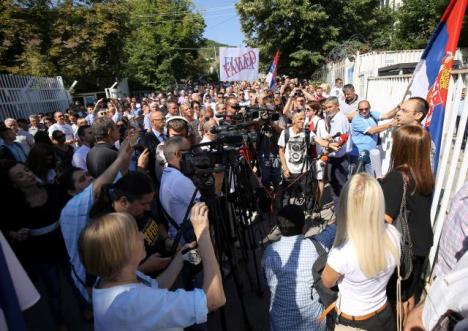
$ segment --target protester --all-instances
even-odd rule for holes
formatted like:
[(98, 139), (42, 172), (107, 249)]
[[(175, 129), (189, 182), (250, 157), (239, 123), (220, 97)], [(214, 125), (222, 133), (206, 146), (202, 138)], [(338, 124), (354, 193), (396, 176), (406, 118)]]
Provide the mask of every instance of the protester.
[(14, 119), (10, 118), (6, 118), (8, 119), (5, 119), (4, 123), (6, 127), (11, 129), (16, 135), (16, 137), (15, 142), (19, 143), (22, 147), (27, 156), (34, 144), (34, 139), (32, 134), (31, 134), (26, 130), (20, 127), (18, 122)]
[(92, 177), (96, 178), (106, 170), (114, 161), (117, 157), (118, 153), (114, 143), (120, 139), (119, 127), (110, 119), (106, 117), (100, 117), (94, 120), (92, 128), (96, 142), (94, 146), (90, 150), (87, 155), (87, 169)]
[(61, 131), (65, 136), (65, 141), (68, 145), (74, 142), (74, 132), (71, 126), (65, 122), (65, 118), (63, 113), (61, 112), (55, 112), (54, 115), (55, 123), (48, 127), (48, 132), (50, 137), (52, 138), (52, 134), (57, 130)]
[(349, 154), (352, 150), (352, 141), (346, 136), (345, 141), (341, 141), (344, 139), (340, 135), (349, 135), (351, 130), (348, 120), (344, 114), (340, 110), (340, 105), (338, 99), (335, 97), (330, 97), (324, 101), (324, 110), (326, 127), (331, 137), (335, 137), (339, 132), (340, 136), (333, 139), (343, 145), (338, 151), (329, 154), (329, 158), (327, 166), (327, 173), (329, 182), (333, 190), (335, 206), (336, 207), (341, 190), (347, 179), (349, 171), (350, 162), (350, 158)]
[(65, 143), (65, 134), (58, 130), (57, 130), (52, 133), (52, 138), (53, 146), (55, 157), (57, 174), (60, 175), (65, 171), (72, 166), (73, 155), (74, 153), (74, 148), (70, 145)]
[[(374, 111), (371, 111), (371, 107), (369, 101), (363, 100), (358, 103), (358, 114), (354, 116), (351, 122), (351, 138), (353, 145), (353, 149), (352, 153), (356, 156), (365, 151), (369, 152), (377, 147), (380, 143), (379, 134), (391, 128), (396, 125), (396, 121), (393, 121), (379, 125), (379, 121), (383, 120), (392, 119), (396, 115), (398, 108), (395, 109), (386, 113), (382, 113)], [(370, 162), (364, 166), (366, 172), (372, 176), (374, 176), (374, 171)]]
[(34, 174), (38, 180), (44, 184), (51, 184), (55, 182), (57, 177), (56, 160), (56, 155), (53, 146), (47, 144), (41, 143), (37, 143), (31, 150), (28, 156), (26, 163), (28, 167)]
[(61, 210), (65, 204), (63, 197), (60, 193), (58, 186), (54, 184), (42, 186), (38, 182), (33, 172), (24, 165), (14, 161), (10, 161), (3, 164), (2, 170), (6, 173), (7, 180), (3, 187), (9, 191), (8, 206), (1, 229), (6, 232), (8, 239), (12, 241), (17, 255), (35, 284), (41, 283), (45, 286), (39, 288), (46, 300), (51, 313), (57, 325), (62, 325), (65, 321), (61, 307), (63, 303), (60, 294), (69, 283), (62, 281), (62, 277), (69, 274), (69, 269), (64, 242), (60, 230), (58, 221)]
[[(401, 299), (403, 303), (403, 316), (406, 316), (419, 300), (423, 287), (421, 276), (424, 271), (423, 267), (433, 242), (433, 236), (430, 213), (434, 183), (434, 177), (431, 170), (430, 161), (431, 142), (429, 133), (419, 126), (407, 125), (396, 129), (393, 133), (393, 143), (390, 170), (381, 182), (385, 198), (385, 221), (391, 224), (399, 217), (403, 197), (406, 201), (406, 207), (409, 212), (407, 221), (413, 246), (412, 273), (407, 280), (402, 281), (401, 290)], [(395, 286), (396, 280), (396, 274), (389, 285), (388, 294), (393, 296), (396, 292)], [(402, 196), (406, 189), (406, 196)]]
[(211, 242), (208, 225), (208, 208), (201, 203), (192, 207), (191, 220), (198, 243), (198, 250), (203, 262), (203, 289), (195, 289), (189, 292), (181, 290), (174, 292), (169, 291), (183, 265), (182, 249), (175, 257), (165, 272), (153, 279), (137, 271), (141, 260), (145, 258), (144, 237), (138, 230), (135, 220), (129, 214), (111, 213), (96, 220), (86, 226), (79, 238), (80, 256), (88, 272), (101, 278), (93, 289), (93, 305), (96, 330), (123, 329), (141, 329), (145, 328), (161, 330), (186, 327), (192, 324), (206, 322), (208, 312), (223, 306), (226, 301), (219, 268)]
[(387, 283), (395, 269), (400, 257), (400, 237), (396, 228), (384, 222), (385, 210), (385, 202), (382, 190), (375, 179), (366, 174), (357, 174), (352, 177), (342, 190), (339, 203), (340, 207), (337, 212), (337, 229), (335, 241), (329, 253), (327, 263), (322, 275), (323, 284), (329, 288), (338, 284), (339, 296), (335, 305), (338, 313), (337, 323), (364, 330), (396, 330), (396, 325), (391, 306), (388, 303), (386, 293)]
[(95, 140), (93, 132), (92, 127), (86, 124), (79, 127), (77, 131), (77, 135), (79, 143), (80, 143), (80, 147), (75, 150), (73, 155), (72, 164), (73, 166), (87, 171), (87, 156), (90, 150), (93, 145)]
[(360, 98), (355, 92), (354, 86), (351, 84), (346, 84), (343, 88), (344, 99), (340, 104), (340, 108), (341, 112), (345, 115), (350, 122), (351, 122), (355, 115), (357, 115), (358, 111), (358, 105), (361, 100)]
[(16, 133), (12, 129), (5, 127), (0, 127), (0, 138), (3, 139), (3, 143), (0, 147), (0, 158), (5, 159), (13, 160), (17, 162), (25, 162), (27, 158), (27, 154), (23, 148), (19, 143), (15, 141), (16, 139)]

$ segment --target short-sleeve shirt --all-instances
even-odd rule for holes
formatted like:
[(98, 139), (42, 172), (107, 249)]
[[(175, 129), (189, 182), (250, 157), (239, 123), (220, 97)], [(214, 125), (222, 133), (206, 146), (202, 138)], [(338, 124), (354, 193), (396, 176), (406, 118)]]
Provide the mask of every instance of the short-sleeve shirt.
[[(192, 197), (196, 188), (192, 181), (181, 173), (178, 169), (171, 167), (165, 167), (163, 172), (159, 194), (162, 207), (163, 207), (166, 212), (178, 225), (182, 224), (184, 217), (186, 213)], [(173, 239), (177, 233), (177, 229), (169, 223), (168, 236)], [(195, 203), (200, 196), (198, 192), (195, 201)]]
[[(356, 253), (352, 241), (348, 240), (345, 244), (339, 247), (333, 247), (328, 256), (327, 263), (330, 267), (343, 276), (338, 282), (339, 293), (338, 306), (340, 310), (349, 315), (360, 316), (373, 312), (384, 306), (387, 300), (386, 291), (387, 284), (396, 266), (396, 262), (392, 255), (388, 253), (387, 260), (387, 266), (386, 270), (372, 277), (368, 277), (361, 271)], [(400, 248), (400, 236), (396, 228), (388, 224), (386, 227), (386, 233), (392, 242), (399, 251)]]
[(87, 290), (83, 283), (86, 281), (86, 271), (80, 260), (78, 246), (78, 239), (81, 232), (86, 225), (88, 220), (88, 215), (94, 202), (94, 197), (93, 184), (90, 184), (81, 192), (72, 198), (61, 211), (60, 220), (60, 225), (65, 244), (73, 272), (72, 273), (72, 278), (77, 288), (85, 300), (89, 300)]
[[(285, 157), (288, 168), (291, 174), (299, 174), (304, 172), (308, 170), (310, 163), (307, 159), (307, 151), (306, 136), (304, 130), (303, 130), (298, 133), (294, 133), (293, 128), (287, 128), (282, 131), (278, 141), (278, 146), (285, 148)], [(285, 141), (285, 130), (289, 130), (289, 139), (287, 143)], [(311, 135), (308, 143), (311, 144)]]
[(65, 136), (67, 141), (75, 139), (74, 138), (74, 133), (73, 129), (70, 125), (66, 124), (53, 123), (49, 128), (48, 131), (49, 136), (52, 137), (53, 132), (59, 130), (57, 131), (61, 131)]
[[(418, 192), (414, 192), (414, 183), (411, 179), (407, 186), (406, 207), (409, 212), (408, 223), (410, 233), (413, 243), (413, 251), (414, 255), (424, 257), (428, 255), (433, 242), (433, 233), (430, 218), (430, 212), (432, 200), (432, 194), (428, 195), (422, 195)], [(393, 170), (381, 180), (381, 184), (385, 198), (386, 214), (393, 218), (394, 220), (398, 217), (400, 210), (403, 193), (403, 179), (402, 175), (399, 171)]]
[(157, 281), (137, 271), (140, 283), (127, 284), (103, 289), (93, 288), (93, 296), (94, 326), (96, 331), (112, 330), (116, 331), (125, 330), (152, 330), (171, 331), (180, 330), (194, 324), (206, 323), (208, 311), (206, 294), (201, 288), (190, 291), (181, 290), (171, 291), (159, 288)]
[(351, 113), (353, 112), (357, 112), (359, 103), (362, 99), (357, 95), (356, 94), (356, 98), (353, 102), (349, 103), (344, 99), (340, 102), (340, 110), (342, 114), (346, 116)]
[(359, 115), (354, 116), (351, 126), (352, 132), (352, 140), (353, 144), (357, 147), (358, 152), (365, 150), (369, 151), (377, 146), (378, 134), (369, 134), (368, 131), (369, 129), (377, 126), (381, 116), (380, 112), (371, 112), (370, 115), (372, 116), (364, 117), (358, 114)]
[[(330, 135), (333, 136), (337, 134), (337, 133), (346, 134), (350, 135), (351, 133), (350, 123), (349, 122), (345, 115), (344, 116), (341, 112), (337, 112), (330, 121)], [(350, 136), (345, 144), (337, 151), (329, 154), (330, 157), (339, 158), (344, 156), (352, 150), (352, 143)]]

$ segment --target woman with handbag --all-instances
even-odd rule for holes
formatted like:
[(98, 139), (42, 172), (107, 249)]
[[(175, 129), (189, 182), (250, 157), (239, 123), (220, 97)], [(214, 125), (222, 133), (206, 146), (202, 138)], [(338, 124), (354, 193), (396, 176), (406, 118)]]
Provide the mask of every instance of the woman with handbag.
[[(401, 272), (402, 279), (401, 288), (402, 315), (403, 320), (418, 301), (423, 288), (421, 277), (425, 260), (428, 255), (433, 242), (433, 234), (430, 219), (430, 212), (434, 187), (434, 178), (430, 164), (431, 144), (430, 133), (420, 126), (407, 125), (396, 129), (393, 133), (393, 144), (391, 156), (391, 167), (386, 176), (382, 179), (381, 184), (384, 193), (386, 206), (385, 217), (386, 222), (395, 225), (400, 231), (403, 237)], [(387, 293), (390, 299), (395, 301), (396, 287), (396, 273), (390, 280)]]
[(392, 310), (387, 301), (386, 286), (400, 259), (400, 236), (396, 228), (384, 222), (385, 208), (383, 192), (377, 180), (365, 173), (355, 175), (348, 181), (340, 195), (339, 207), (337, 215), (337, 231), (334, 244), (328, 256), (327, 264), (322, 274), (322, 280), (325, 287), (330, 288), (338, 284), (339, 294), (335, 307), (338, 316), (336, 321), (338, 329), (359, 329), (377, 331), (397, 329)]

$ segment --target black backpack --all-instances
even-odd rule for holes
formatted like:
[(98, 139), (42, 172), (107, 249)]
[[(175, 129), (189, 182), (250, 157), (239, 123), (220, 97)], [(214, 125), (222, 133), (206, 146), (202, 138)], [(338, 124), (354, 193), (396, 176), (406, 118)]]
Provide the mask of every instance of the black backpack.
[[(315, 289), (319, 296), (319, 301), (324, 307), (326, 309), (337, 300), (338, 296), (338, 290), (337, 286), (330, 289), (325, 287), (323, 283), (321, 275), (326, 265), (328, 257), (328, 253), (318, 241), (310, 237), (310, 239), (314, 246), (319, 256), (312, 266), (313, 283), (311, 287), (311, 298), (313, 299), (312, 289), (316, 288)], [(327, 313), (327, 326), (330, 328), (334, 323), (334, 319), (332, 315)]]

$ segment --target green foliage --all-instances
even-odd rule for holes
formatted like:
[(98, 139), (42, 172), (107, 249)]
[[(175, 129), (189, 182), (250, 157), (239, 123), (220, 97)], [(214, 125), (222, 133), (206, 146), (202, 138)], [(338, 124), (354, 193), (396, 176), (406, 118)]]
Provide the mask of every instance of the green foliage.
[(129, 71), (131, 76), (141, 84), (156, 89), (167, 89), (173, 86), (178, 79), (194, 77), (198, 72), (197, 63), (198, 52), (195, 48), (199, 48), (203, 41), (202, 36), (205, 25), (202, 16), (191, 12), (192, 1), (188, 0), (171, 1), (167, 0), (131, 0), (130, 21), (131, 32), (126, 39), (125, 46), (125, 51), (128, 57)]
[(449, 1), (447, 0), (434, 0), (430, 1), (424, 0), (404, 0), (402, 5), (396, 14), (396, 19), (395, 28), (391, 44), (391, 48), (396, 49), (410, 49), (425, 48), (426, 45), (442, 15)]
[(302, 77), (308, 77), (333, 54), (342, 50), (341, 44), (354, 45), (358, 48), (377, 48), (384, 47), (388, 42), (387, 33), (390, 29), (393, 20), (390, 10), (383, 10), (379, 8), (380, 0), (351, 0), (345, 1), (329, 0), (241, 0), (237, 6), (241, 21), (242, 28), (247, 37), (247, 45), (260, 48), (261, 59), (263, 64), (261, 70), (266, 71), (276, 50), (280, 50), (281, 58), (278, 70), (280, 74), (285, 73)]
[(61, 0), (0, 0), (0, 71), (15, 74), (45, 76), (62, 76), (68, 85), (74, 80), (79, 80), (78, 90), (95, 90), (110, 86), (115, 81), (123, 77), (129, 76), (141, 86), (156, 88), (165, 88), (173, 85), (176, 80), (194, 76), (203, 63), (199, 60), (197, 50), (184, 50), (180, 48), (196, 48), (203, 44), (202, 33), (205, 27), (202, 15), (191, 13), (192, 2), (188, 0)]

